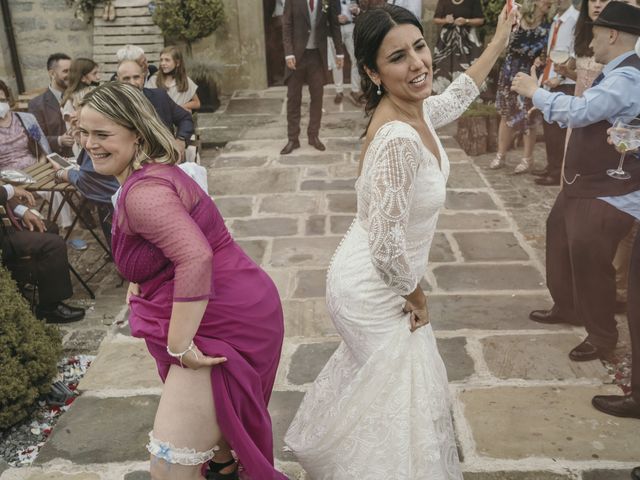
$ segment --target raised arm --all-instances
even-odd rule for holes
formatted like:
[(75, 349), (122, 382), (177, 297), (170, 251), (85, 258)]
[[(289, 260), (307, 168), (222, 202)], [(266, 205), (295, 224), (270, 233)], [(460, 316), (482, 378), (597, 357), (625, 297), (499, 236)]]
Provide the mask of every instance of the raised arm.
[(456, 78), (441, 94), (429, 97), (425, 102), (424, 112), (431, 122), (434, 128), (438, 128), (454, 121), (461, 116), (468, 107), (476, 98), (479, 94), (479, 90), (477, 85), (472, 78), (463, 73)]
[(412, 270), (406, 250), (406, 237), (409, 212), (414, 189), (414, 183), (419, 161), (419, 146), (416, 139), (400, 137), (388, 139), (378, 151), (373, 165), (372, 190), (368, 214), (369, 220), (369, 247), (373, 265), (381, 279), (398, 295), (407, 296), (416, 289), (418, 278)]
[(514, 8), (509, 15), (507, 15), (505, 6), (499, 16), (495, 34), (492, 40), (480, 56), (465, 72), (470, 77), (471, 77), (478, 87), (482, 85), (499, 57), (504, 49), (507, 47), (512, 29), (519, 21), (520, 16), (518, 10)]

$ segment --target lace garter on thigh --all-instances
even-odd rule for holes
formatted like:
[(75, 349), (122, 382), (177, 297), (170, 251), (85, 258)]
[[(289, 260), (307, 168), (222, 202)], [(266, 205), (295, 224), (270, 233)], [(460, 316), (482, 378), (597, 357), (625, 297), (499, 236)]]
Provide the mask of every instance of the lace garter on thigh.
[(207, 462), (213, 458), (215, 453), (216, 447), (204, 452), (198, 452), (194, 449), (186, 448), (178, 448), (168, 442), (161, 441), (154, 437), (152, 430), (149, 434), (149, 442), (146, 447), (149, 452), (156, 457), (163, 460), (168, 463), (173, 464), (178, 464), (188, 466), (196, 466)]

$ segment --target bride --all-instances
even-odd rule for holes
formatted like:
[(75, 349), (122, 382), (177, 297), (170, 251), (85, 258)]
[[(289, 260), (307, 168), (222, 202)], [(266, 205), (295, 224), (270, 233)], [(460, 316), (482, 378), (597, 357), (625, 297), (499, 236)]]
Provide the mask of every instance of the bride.
[(373, 479), (462, 480), (451, 419), (447, 376), (429, 321), (427, 299), (419, 283), (427, 268), (428, 256), (440, 209), (444, 204), (449, 165), (447, 156), (434, 130), (457, 119), (471, 103), (502, 50), (506, 47), (512, 25), (517, 22), (517, 12), (501, 13), (495, 36), (480, 58), (440, 95), (430, 97), (432, 81), (432, 62), (420, 22), (406, 9), (386, 4), (361, 14), (354, 30), (355, 54), (362, 78), (367, 114), (372, 114), (365, 136), (356, 188), (357, 216), (331, 261), (327, 278), (327, 305), (333, 321), (343, 341), (307, 393), (284, 439), (313, 480)]

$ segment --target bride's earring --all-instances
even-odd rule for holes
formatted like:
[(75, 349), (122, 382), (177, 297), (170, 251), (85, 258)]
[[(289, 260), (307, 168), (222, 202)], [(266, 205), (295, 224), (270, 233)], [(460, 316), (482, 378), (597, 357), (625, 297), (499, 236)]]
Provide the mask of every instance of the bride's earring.
[(377, 85), (378, 89), (377, 87), (377, 92), (376, 92), (378, 96), (381, 96), (382, 95), (381, 84), (379, 84)]

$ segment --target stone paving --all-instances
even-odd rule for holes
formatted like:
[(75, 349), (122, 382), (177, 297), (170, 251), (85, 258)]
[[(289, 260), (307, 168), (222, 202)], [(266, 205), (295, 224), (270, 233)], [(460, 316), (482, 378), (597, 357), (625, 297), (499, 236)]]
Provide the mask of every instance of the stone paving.
[[(540, 325), (527, 320), (529, 310), (550, 305), (540, 257), (545, 219), (554, 191), (512, 185), (526, 180), (484, 170), (487, 158), (471, 160), (453, 140), (454, 127), (440, 132), (452, 164), (446, 208), (441, 215), (428, 269), (422, 284), (429, 292), (431, 319), (449, 375), (455, 425), (466, 480), (615, 480), (628, 478), (630, 469), (640, 463), (639, 421), (613, 418), (599, 413), (590, 406), (590, 398), (597, 393), (618, 392), (600, 362), (572, 363), (566, 353), (583, 338), (581, 328)], [(198, 119), (205, 146), (228, 142), (222, 151), (204, 150), (203, 163), (209, 167), (209, 189), (239, 243), (267, 270), (278, 286), (285, 310), (286, 340), (270, 407), (274, 426), (275, 453), (279, 467), (293, 479), (308, 478), (283, 445), (282, 437), (306, 390), (340, 342), (324, 306), (325, 272), (333, 252), (355, 214), (354, 182), (364, 121), (360, 112), (348, 102), (335, 107), (328, 89), (321, 137), (329, 148), (321, 154), (306, 145), (285, 158), (278, 154), (286, 139), (284, 90), (275, 88), (262, 92), (237, 92), (222, 111)], [(146, 432), (150, 430), (161, 387), (154, 365), (140, 340), (130, 337), (126, 323), (112, 325), (101, 345), (97, 358), (79, 386), (83, 394), (63, 417), (32, 468), (5, 470), (0, 480), (66, 480), (147, 479)], [(114, 298), (111, 321), (123, 318), (122, 301)], [(529, 202), (525, 196), (529, 188), (536, 202)]]

